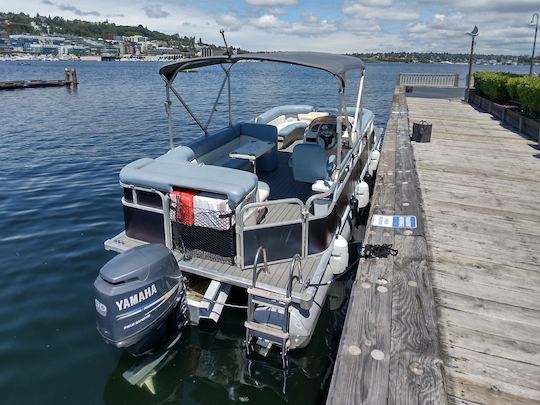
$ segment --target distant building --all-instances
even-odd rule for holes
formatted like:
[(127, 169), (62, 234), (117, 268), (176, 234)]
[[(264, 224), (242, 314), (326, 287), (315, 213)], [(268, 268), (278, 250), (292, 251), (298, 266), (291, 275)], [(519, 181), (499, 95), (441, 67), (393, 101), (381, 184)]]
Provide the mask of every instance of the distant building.
[(9, 38), (5, 37), (0, 37), (0, 54), (7, 54), (13, 52), (13, 47), (11, 46)]
[(58, 56), (65, 56), (69, 55), (78, 56), (88, 55), (89, 51), (87, 47), (76, 45), (62, 45), (64, 46), (60, 46), (58, 52)]
[(220, 56), (227, 54), (226, 53), (225, 49), (218, 48), (214, 46), (210, 46), (208, 47), (201, 47), (200, 50), (200, 55), (201, 57)]
[(143, 36), (137, 35), (133, 35), (135, 36), (131, 36), (124, 39), (127, 40), (131, 42), (137, 43), (139, 44), (144, 43), (148, 41), (148, 38)]
[(58, 55), (58, 48), (65, 44), (65, 38), (61, 37), (30, 35), (9, 35), (9, 39), (12, 49), (16, 51), (37, 54)]

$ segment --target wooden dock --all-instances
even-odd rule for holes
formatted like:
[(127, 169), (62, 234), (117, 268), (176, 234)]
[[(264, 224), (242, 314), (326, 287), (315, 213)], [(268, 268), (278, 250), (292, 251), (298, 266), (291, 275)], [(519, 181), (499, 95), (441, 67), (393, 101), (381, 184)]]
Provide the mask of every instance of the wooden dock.
[[(368, 226), (365, 243), (391, 243), (400, 251), (396, 257), (363, 260), (359, 267), (351, 298), (326, 404), (540, 404), (540, 171), (540, 151), (536, 144), (505, 128), (489, 114), (482, 113), (458, 99), (405, 98), (403, 86), (397, 86), (383, 146), (371, 214), (390, 214), (417, 215), (420, 224), (415, 231)], [(425, 120), (433, 124), (432, 143), (410, 143), (409, 138), (413, 121)]]
[(0, 82), (0, 90), (9, 90), (31, 88), (55, 87), (70, 86), (71, 82), (63, 80), (18, 80), (16, 81), (6, 81)]
[(75, 69), (70, 70), (66, 68), (64, 71), (64, 79), (58, 80), (24, 80), (4, 81), (0, 81), (0, 90), (12, 90), (32, 88), (62, 87), (66, 86), (70, 86), (77, 87), (78, 83), (77, 74)]

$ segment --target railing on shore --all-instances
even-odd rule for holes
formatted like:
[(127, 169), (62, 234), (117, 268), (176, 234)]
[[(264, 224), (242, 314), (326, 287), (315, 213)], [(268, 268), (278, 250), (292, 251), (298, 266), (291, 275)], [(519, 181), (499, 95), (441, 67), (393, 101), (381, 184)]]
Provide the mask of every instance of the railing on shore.
[(435, 74), (413, 73), (399, 73), (397, 80), (397, 84), (401, 85), (412, 86), (441, 87), (459, 87), (459, 74)]

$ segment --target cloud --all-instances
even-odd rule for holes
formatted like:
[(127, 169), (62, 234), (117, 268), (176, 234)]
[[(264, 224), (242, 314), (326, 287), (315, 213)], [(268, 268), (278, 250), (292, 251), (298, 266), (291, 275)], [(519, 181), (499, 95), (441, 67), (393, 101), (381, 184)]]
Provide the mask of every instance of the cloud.
[(420, 22), (410, 23), (407, 27), (407, 32), (415, 34), (423, 34), (428, 33), (440, 36), (449, 35), (455, 35), (455, 32), (465, 32), (467, 29), (469, 24), (464, 22), (464, 17), (461, 13), (457, 13), (448, 15), (436, 13), (431, 19), (424, 22)]
[(229, 12), (224, 14), (218, 15), (215, 19), (218, 25), (225, 29), (229, 31), (235, 31), (240, 29), (246, 22), (239, 18), (235, 12)]
[(345, 30), (354, 34), (363, 36), (369, 33), (378, 32), (382, 29), (375, 19), (368, 19), (348, 18), (342, 22), (342, 26)]
[(155, 19), (160, 19), (165, 18), (171, 15), (168, 11), (163, 10), (161, 5), (159, 5), (153, 4), (155, 5), (150, 5), (143, 8), (144, 11), (147, 17)]
[(249, 19), (249, 23), (254, 27), (265, 30), (282, 34), (304, 36), (317, 36), (337, 31), (336, 23), (328, 20), (323, 20), (311, 13), (305, 13), (302, 17), (301, 21), (297, 22), (290, 22), (281, 20), (272, 14), (265, 14), (259, 17)]
[[(101, 13), (97, 11), (83, 11), (80, 9), (74, 6), (66, 4), (59, 4), (55, 6), (62, 11), (70, 11), (79, 16), (93, 16), (97, 17), (101, 16)], [(48, 4), (54, 5), (54, 3), (50, 2)]]
[(528, 27), (530, 17), (537, 7), (538, 3), (527, 0), (477, 0), (473, 2), (464, 0), (417, 0), (421, 7), (430, 9), (435, 12), (431, 17), (411, 22), (406, 26), (402, 36), (405, 40), (415, 44), (419, 51), (442, 51), (468, 53), (470, 48), (470, 37), (465, 36), (476, 24), (479, 28), (479, 35), (476, 42), (476, 52), (487, 54), (526, 54), (530, 53), (534, 31)]
[(89, 16), (100, 17), (101, 13), (97, 11), (83, 11), (80, 9), (72, 5), (66, 4), (57, 4), (50, 0), (41, 0), (41, 3), (46, 5), (50, 5), (55, 7), (62, 11), (69, 11), (73, 13), (78, 16)]
[(393, 4), (391, 0), (383, 0), (379, 1), (373, 0), (357, 0), (347, 2), (342, 6), (342, 11), (344, 15), (365, 19), (388, 20), (393, 20), (397, 21), (402, 20), (412, 20), (420, 18), (420, 13), (416, 7), (406, 5), (402, 6)]
[(1, 0), (4, 9), (19, 12), (47, 15), (57, 14), (66, 18), (81, 18), (95, 21), (106, 18), (123, 25), (143, 25), (162, 32), (201, 37), (208, 43), (221, 43), (219, 28), (225, 28), (229, 33), (228, 39), (232, 45), (252, 50), (282, 50), (301, 49), (340, 52), (391, 51), (424, 51), (469, 53), (471, 39), (464, 34), (477, 25), (480, 31), (475, 48), (478, 53), (530, 54), (535, 30), (528, 26), (532, 14), (539, 11), (538, 0), (341, 0), (337, 1), (281, 0), (246, 0), (221, 2), (172, 0), (106, 0)]
[(473, 11), (490, 12), (507, 13), (534, 12), (538, 10), (538, 0), (466, 0), (417, 0), (420, 5), (437, 7), (440, 9), (448, 7), (454, 10), (458, 10), (462, 11), (469, 10)]
[(298, 1), (296, 0), (246, 0), (246, 3), (250, 5), (259, 6), (267, 6), (286, 5), (296, 5)]
[(392, 6), (393, 2), (393, 0), (355, 0), (357, 1), (349, 2), (349, 4), (354, 6), (355, 5), (369, 7), (383, 8)]

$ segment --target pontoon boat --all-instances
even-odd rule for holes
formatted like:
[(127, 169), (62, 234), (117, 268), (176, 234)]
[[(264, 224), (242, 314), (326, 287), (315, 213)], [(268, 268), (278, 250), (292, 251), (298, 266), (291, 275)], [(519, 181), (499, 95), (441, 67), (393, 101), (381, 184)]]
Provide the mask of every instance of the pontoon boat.
[[(105, 340), (136, 355), (146, 353), (168, 344), (168, 337), (177, 334), (186, 323), (198, 324), (202, 320), (218, 322), (232, 287), (246, 290), (246, 346), (249, 351), (278, 347), (285, 365), (287, 350), (305, 347), (310, 341), (332, 280), (348, 269), (348, 247), (361, 211), (369, 202), (369, 188), (366, 180), (376, 170), (379, 156), (372, 112), (362, 107), (365, 68), (360, 59), (351, 56), (304, 52), (277, 52), (187, 59), (165, 66), (159, 70), (166, 88), (170, 151), (156, 158), (145, 157), (128, 164), (120, 172), (125, 231), (105, 242), (105, 248), (120, 253), (101, 269), (95, 283), (98, 330)], [(292, 64), (324, 71), (335, 77), (338, 84), (337, 109), (323, 109), (311, 104), (275, 106), (249, 122), (232, 122), (230, 71), (241, 61), (257, 61)], [(196, 115), (173, 84), (181, 71), (220, 65), (225, 75), (206, 124)], [(203, 131), (203, 137), (188, 145), (178, 147), (173, 144), (171, 108), (173, 94)], [(208, 126), (225, 87), (228, 92), (229, 126), (210, 134)], [(354, 107), (347, 107), (345, 100), (346, 74), (355, 70), (361, 74)]]

